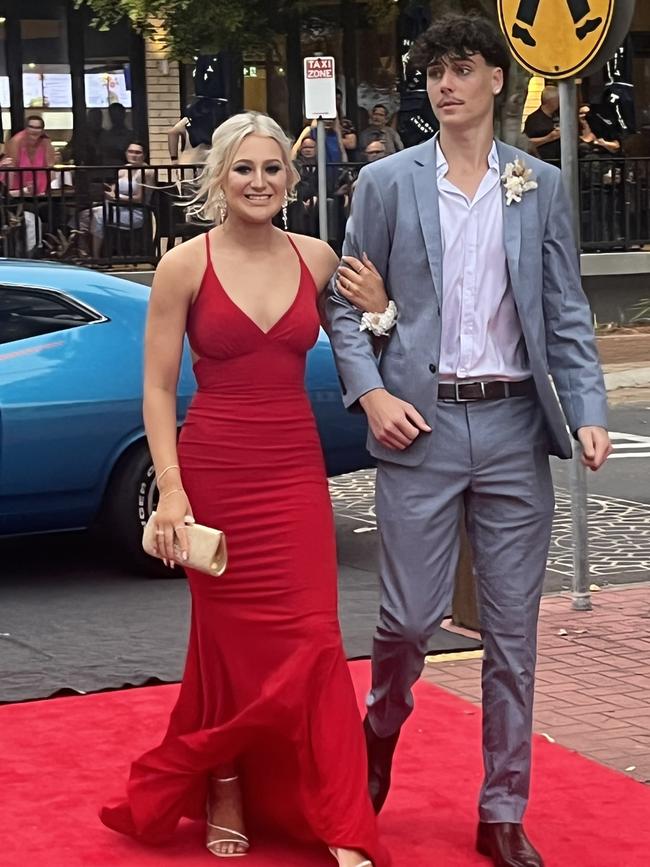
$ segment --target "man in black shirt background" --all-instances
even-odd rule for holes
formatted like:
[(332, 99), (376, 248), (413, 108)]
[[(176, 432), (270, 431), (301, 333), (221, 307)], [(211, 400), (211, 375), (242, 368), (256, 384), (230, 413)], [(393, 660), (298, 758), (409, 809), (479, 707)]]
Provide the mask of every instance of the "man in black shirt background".
[(551, 161), (559, 163), (561, 152), (559, 122), (559, 92), (556, 86), (546, 86), (542, 92), (540, 108), (533, 112), (527, 117), (524, 127), (524, 131), (535, 151), (540, 158), (546, 161)]

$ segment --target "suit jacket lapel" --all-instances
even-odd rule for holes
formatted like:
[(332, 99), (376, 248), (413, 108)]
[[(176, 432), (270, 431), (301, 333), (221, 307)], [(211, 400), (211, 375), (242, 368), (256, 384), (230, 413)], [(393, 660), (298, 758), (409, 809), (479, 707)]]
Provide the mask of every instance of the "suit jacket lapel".
[[(502, 200), (504, 236), (504, 244), (513, 291), (517, 297), (519, 286), (519, 263), (521, 247), (522, 229), (521, 221), (522, 213), (522, 203), (514, 202), (507, 207), (505, 193), (502, 193)], [(517, 155), (514, 151), (502, 142), (497, 141), (497, 149), (501, 174), (503, 174), (507, 162), (513, 162)]]
[(415, 158), (412, 168), (412, 178), (419, 220), (425, 242), (429, 266), (435, 291), (440, 304), (442, 300), (442, 240), (441, 235), (435, 153), (435, 138), (413, 149)]

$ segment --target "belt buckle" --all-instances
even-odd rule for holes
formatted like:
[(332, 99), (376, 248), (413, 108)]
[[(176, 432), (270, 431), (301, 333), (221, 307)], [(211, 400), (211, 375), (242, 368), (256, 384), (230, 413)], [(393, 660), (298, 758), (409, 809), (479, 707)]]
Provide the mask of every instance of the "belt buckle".
[[(455, 401), (459, 403), (474, 402), (480, 399), (486, 399), (485, 386), (485, 382), (483, 381), (471, 383), (464, 383), (456, 381), (454, 384)], [(465, 385), (480, 385), (481, 397), (477, 398), (472, 397), (468, 398), (461, 398), (459, 388)]]

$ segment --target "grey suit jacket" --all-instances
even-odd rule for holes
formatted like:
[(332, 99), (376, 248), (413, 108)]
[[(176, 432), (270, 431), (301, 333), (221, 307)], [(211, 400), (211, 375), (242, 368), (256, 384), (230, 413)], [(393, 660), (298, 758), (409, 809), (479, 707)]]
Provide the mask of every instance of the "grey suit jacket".
[[(380, 354), (375, 354), (369, 332), (359, 332), (360, 313), (336, 291), (334, 279), (329, 287), (326, 308), (330, 334), (346, 406), (355, 409), (361, 396), (374, 388), (383, 388), (414, 405), (431, 425), (435, 424), (443, 294), (442, 252), (434, 139), (362, 168), (355, 192), (352, 213), (347, 226), (343, 253), (359, 257), (365, 251), (384, 278), (388, 293), (398, 306), (398, 321)], [(568, 200), (559, 170), (504, 143), (496, 142), (501, 170), (519, 156), (532, 170), (539, 187), (524, 194), (522, 201), (506, 207), (504, 190), (504, 241), (510, 278), (537, 393), (546, 421), (551, 453), (568, 459), (572, 452), (570, 433), (585, 425), (607, 426), (606, 394), (596, 348), (588, 302), (583, 292)], [(375, 458), (413, 466), (423, 462), (427, 435), (419, 435), (408, 449), (401, 451), (385, 448), (369, 432), (368, 449)]]

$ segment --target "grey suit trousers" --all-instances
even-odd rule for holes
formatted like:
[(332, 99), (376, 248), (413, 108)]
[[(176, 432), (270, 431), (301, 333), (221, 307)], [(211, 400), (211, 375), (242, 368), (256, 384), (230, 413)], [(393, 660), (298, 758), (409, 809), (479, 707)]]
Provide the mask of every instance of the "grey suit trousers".
[(377, 471), (376, 506), (380, 540), (381, 608), (373, 647), (372, 688), (367, 700), (370, 724), (379, 736), (389, 736), (401, 726), (413, 708), (412, 686), (421, 674), (428, 641), (450, 607), (459, 552), (459, 518), (463, 501), (477, 579), (481, 627), (485, 647), (482, 676), (484, 781), (478, 803), (482, 822), (520, 822), (528, 802), (537, 621), (552, 524), (554, 497), (548, 457), (549, 442), (540, 406), (532, 397), (466, 403), (439, 402), (435, 426), (430, 438), (424, 463), (411, 467), (380, 460)]

